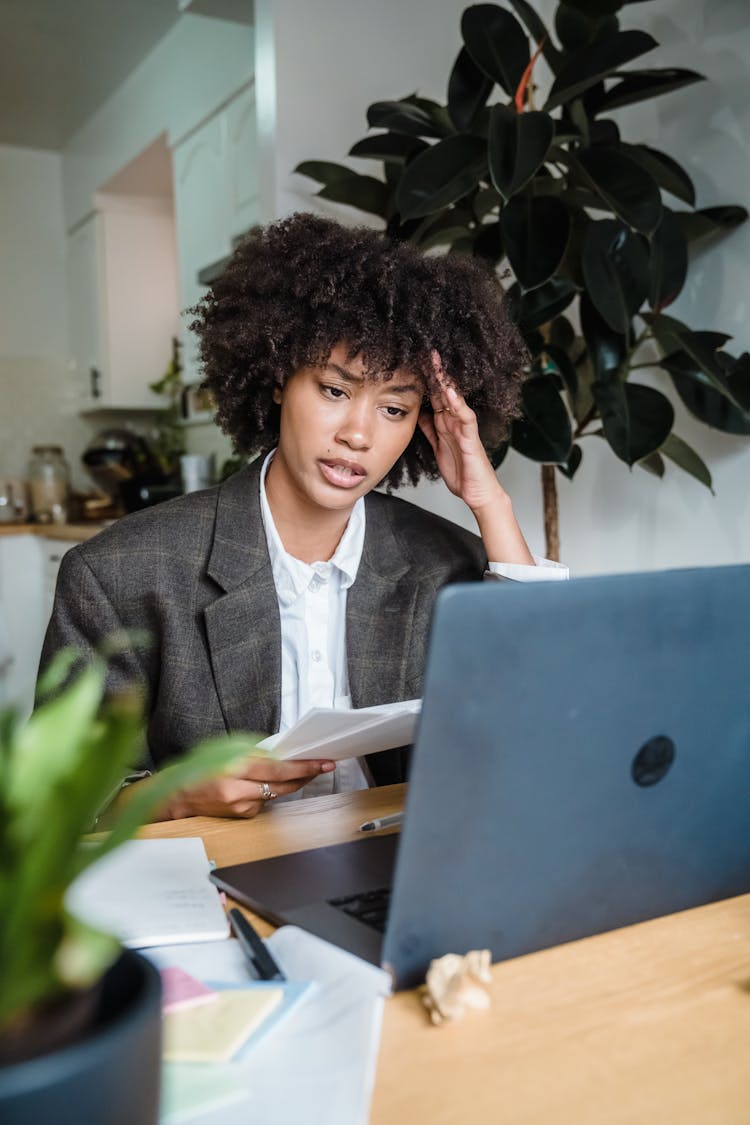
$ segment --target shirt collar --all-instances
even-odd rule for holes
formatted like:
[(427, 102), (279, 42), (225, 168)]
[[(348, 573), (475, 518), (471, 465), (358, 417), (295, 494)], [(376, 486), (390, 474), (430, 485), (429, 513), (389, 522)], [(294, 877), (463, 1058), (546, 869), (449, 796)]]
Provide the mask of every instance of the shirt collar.
[(289, 554), (284, 547), (273, 520), (265, 489), (265, 477), (275, 449), (265, 457), (260, 476), (260, 501), (262, 518), (277, 594), (282, 605), (290, 605), (306, 590), (314, 574), (327, 574), (335, 567), (340, 575), (340, 588), (346, 591), (355, 581), (363, 550), (365, 530), (365, 505), (362, 496), (356, 501), (345, 530), (333, 556), (329, 561), (307, 564)]

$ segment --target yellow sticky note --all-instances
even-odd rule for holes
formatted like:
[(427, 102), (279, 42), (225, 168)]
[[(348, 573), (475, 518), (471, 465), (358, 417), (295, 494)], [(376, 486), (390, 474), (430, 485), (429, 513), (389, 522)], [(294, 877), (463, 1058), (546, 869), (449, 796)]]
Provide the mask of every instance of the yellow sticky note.
[(276, 1008), (283, 998), (283, 989), (233, 989), (220, 991), (216, 1002), (186, 1010), (168, 1013), (164, 1016), (163, 1060), (171, 1062), (222, 1062), (230, 1060), (248, 1038)]

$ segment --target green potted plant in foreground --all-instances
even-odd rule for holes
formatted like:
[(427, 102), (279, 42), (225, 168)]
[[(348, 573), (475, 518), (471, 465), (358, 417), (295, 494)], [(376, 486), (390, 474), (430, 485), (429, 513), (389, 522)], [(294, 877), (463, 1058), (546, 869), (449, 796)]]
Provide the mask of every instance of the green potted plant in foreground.
[(25, 724), (11, 709), (0, 713), (0, 1118), (6, 1124), (44, 1120), (108, 1123), (130, 1120), (143, 1125), (158, 1118), (161, 1018), (159, 976), (151, 964), (137, 954), (123, 951), (115, 938), (90, 927), (66, 911), (65, 892), (83, 869), (126, 841), (177, 791), (231, 768), (256, 748), (254, 736), (224, 736), (208, 741), (133, 790), (132, 798), (112, 822), (111, 830), (81, 846), (81, 837), (90, 830), (103, 803), (140, 755), (144, 737), (143, 705), (137, 692), (105, 697), (106, 659), (99, 655), (71, 677), (77, 653), (67, 650), (57, 656), (40, 682), (37, 709)]

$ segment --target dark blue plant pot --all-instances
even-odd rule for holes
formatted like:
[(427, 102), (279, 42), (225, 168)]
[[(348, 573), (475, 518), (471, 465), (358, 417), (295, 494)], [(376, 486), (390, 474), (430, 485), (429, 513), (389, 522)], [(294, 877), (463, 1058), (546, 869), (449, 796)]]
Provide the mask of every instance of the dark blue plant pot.
[(158, 971), (148, 960), (133, 952), (125, 952), (105, 976), (93, 1024), (85, 1035), (71, 1044), (38, 1057), (0, 1067), (0, 1122), (4, 1125), (39, 1125), (43, 1122), (53, 1122), (57, 1125), (157, 1125), (159, 1110), (161, 1053), (161, 985)]

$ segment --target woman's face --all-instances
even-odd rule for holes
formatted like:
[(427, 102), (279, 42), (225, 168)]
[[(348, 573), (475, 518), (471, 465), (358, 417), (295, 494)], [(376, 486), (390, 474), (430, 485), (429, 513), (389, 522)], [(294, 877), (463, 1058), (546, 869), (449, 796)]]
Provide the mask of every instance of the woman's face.
[(298, 369), (273, 396), (281, 408), (279, 444), (269, 471), (277, 499), (282, 488), (311, 508), (350, 511), (357, 500), (382, 481), (410, 443), (417, 424), (424, 393), (423, 381), (408, 373), (397, 370), (389, 380), (367, 379), (361, 357), (348, 358), (346, 345), (338, 343), (323, 366)]

